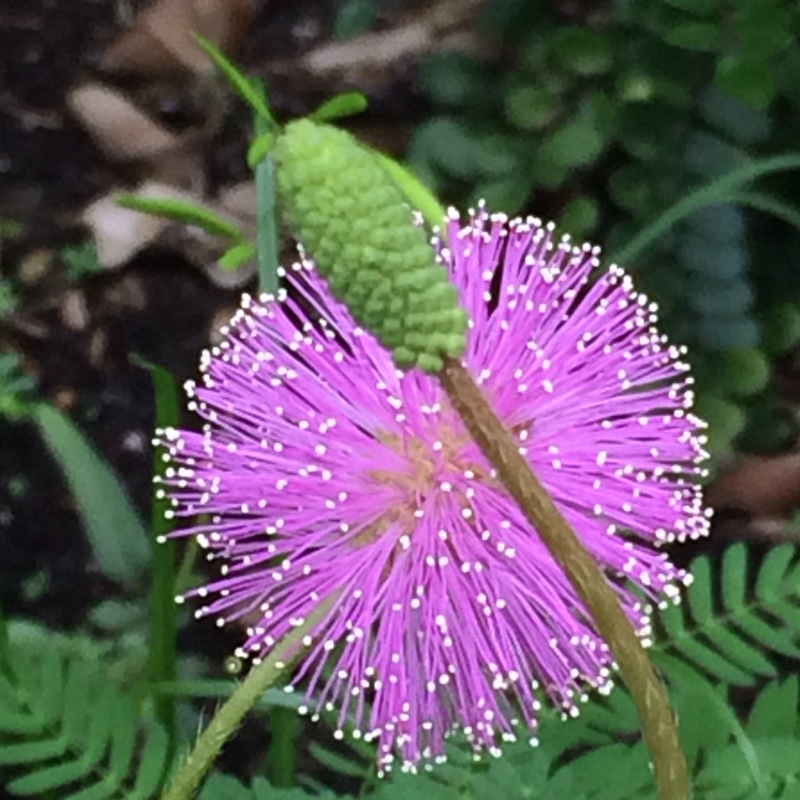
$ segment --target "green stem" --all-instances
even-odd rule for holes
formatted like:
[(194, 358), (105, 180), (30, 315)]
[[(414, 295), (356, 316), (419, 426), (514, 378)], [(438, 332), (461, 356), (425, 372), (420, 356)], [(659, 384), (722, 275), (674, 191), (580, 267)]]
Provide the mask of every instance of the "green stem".
[(296, 761), (296, 742), (299, 731), (299, 723), (300, 719), (295, 709), (289, 709), (275, 706), (270, 709), (271, 735), (271, 741), (266, 761), (267, 773), (273, 786), (277, 788), (290, 788), (295, 784)]
[(257, 228), (256, 237), (259, 291), (277, 295), (279, 258), (277, 221), (274, 184), (275, 168), (274, 161), (270, 155), (258, 164), (255, 171), (257, 202)]
[(244, 680), (239, 684), (202, 733), (172, 782), (162, 795), (162, 800), (190, 800), (227, 742), (236, 731), (243, 718), (261, 698), (266, 690), (274, 685), (287, 666), (295, 660), (303, 647), (302, 640), (313, 632), (333, 608), (335, 601), (335, 596), (325, 600), (305, 619), (304, 623), (287, 634), (260, 663), (252, 668)]
[(687, 800), (689, 796), (687, 769), (666, 689), (606, 578), (555, 505), (477, 385), (458, 359), (447, 358), (439, 378), (454, 408), (458, 412), (471, 435), (489, 461), (494, 465), (501, 480), (568, 578), (588, 610), (600, 634), (609, 645), (638, 709), (645, 740), (652, 756), (659, 800)]
[(647, 226), (626, 245), (609, 257), (614, 263), (630, 265), (657, 239), (683, 218), (706, 206), (734, 201), (732, 193), (750, 181), (767, 175), (789, 170), (800, 169), (800, 155), (793, 153), (762, 159), (745, 165), (723, 175), (714, 181), (694, 191), (671, 206), (655, 220)]
[[(153, 683), (175, 681), (177, 654), (177, 610), (175, 602), (176, 542), (165, 538), (175, 523), (164, 514), (170, 504), (166, 498), (158, 498), (154, 492), (151, 514), (152, 529), (155, 540), (153, 559), (151, 636), (149, 656), (149, 677)], [(165, 368), (154, 365), (148, 365), (153, 380), (156, 408), (156, 428), (164, 428), (178, 424), (179, 406), (178, 391), (173, 377)], [(158, 719), (168, 731), (174, 731), (175, 713), (174, 698), (161, 694), (154, 699)], [(154, 451), (154, 474), (163, 478), (167, 466), (162, 457), (162, 447)]]
[[(278, 224), (275, 189), (275, 164), (272, 156), (268, 155), (255, 166), (256, 200), (256, 215), (257, 219), (256, 240), (259, 291), (276, 295), (278, 290), (279, 247)], [(254, 117), (255, 135), (260, 136), (275, 130), (274, 120), (257, 112)], [(266, 91), (263, 83), (259, 82), (253, 85), (254, 90), (263, 100), (266, 106)]]
[(192, 577), (198, 557), (201, 551), (200, 547), (195, 538), (190, 538), (183, 550), (183, 555), (174, 581), (173, 600), (175, 596), (184, 594), (191, 585), (193, 581)]
[(756, 192), (743, 192), (735, 195), (731, 198), (732, 202), (755, 209), (764, 213), (772, 215), (799, 229), (800, 229), (800, 212), (793, 206), (767, 194)]

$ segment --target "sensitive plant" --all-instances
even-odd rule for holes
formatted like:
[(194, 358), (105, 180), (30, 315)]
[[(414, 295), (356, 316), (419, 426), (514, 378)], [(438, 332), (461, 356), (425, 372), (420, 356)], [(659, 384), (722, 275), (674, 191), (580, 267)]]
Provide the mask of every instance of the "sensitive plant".
[[(445, 736), (462, 728), (477, 751), (514, 738), (519, 728), (535, 730), (540, 690), (570, 715), (588, 687), (611, 689), (611, 655), (589, 621), (581, 602), (465, 430), (436, 381), (416, 370), (400, 372), (372, 334), (360, 329), (308, 260), (294, 266), (278, 299), (246, 300), (221, 344), (205, 355), (203, 385), (191, 388), (192, 406), (207, 422), (203, 434), (169, 429), (162, 436), (173, 463), (165, 478), (178, 516), (209, 519), (180, 532), (200, 536), (212, 559), (222, 560), (223, 578), (190, 593), (208, 599), (198, 613), (247, 628), (239, 654), (259, 656), (308, 616), (322, 598), (338, 592), (336, 607), (304, 640), (306, 648), (294, 678), (309, 698), (312, 714), (336, 708), (339, 729), (352, 722), (357, 736), (378, 739), (381, 765), (391, 764), (398, 750), (405, 766), (443, 756)], [(597, 276), (598, 250), (574, 245), (534, 219), (512, 221), (480, 210), (464, 224), (453, 214), (437, 251), (471, 319), (465, 359), (531, 464), (592, 553), (614, 579), (627, 614), (649, 640), (649, 603), (675, 597), (687, 577), (655, 549), (658, 544), (705, 534), (708, 520), (700, 505), (701, 423), (690, 414), (691, 383), (679, 353), (653, 327), (655, 312), (618, 268)]]
[[(698, 791), (717, 797), (790, 796), (797, 777), (788, 757), (797, 728), (784, 719), (797, 706), (796, 684), (775, 685), (761, 694), (745, 731), (738, 726), (727, 705), (727, 690), (714, 694), (699, 674), (709, 675), (724, 686), (753, 683), (761, 677), (775, 676), (775, 666), (762, 653), (773, 649), (786, 655), (796, 654), (798, 573), (793, 546), (774, 549), (763, 563), (740, 546), (730, 549), (720, 572), (706, 558), (692, 564), (697, 580), (688, 589), (688, 610), (676, 607), (654, 612), (658, 635), (657, 662), (670, 679), (682, 721), (683, 746), (694, 763)], [(136, 725), (135, 714), (98, 714), (87, 698), (62, 679), (65, 671), (51, 656), (40, 677), (41, 653), (52, 653), (57, 641), (46, 635), (32, 646), (14, 637), (13, 665), (4, 657), (2, 692), (16, 716), (3, 718), (3, 732), (27, 746), (26, 737), (34, 736), (42, 742), (50, 736), (62, 762), (41, 761), (47, 748), (38, 745), (4, 751), (4, 764), (28, 763), (29, 775), (13, 783), (13, 793), (34, 794), (62, 784), (69, 774), (91, 782), (95, 791), (128, 793), (136, 776), (133, 796), (147, 796), (156, 791), (169, 769), (160, 726), (148, 726), (146, 751), (141, 765), (124, 761), (133, 751), (125, 743)], [(505, 757), (492, 763), (486, 772), (469, 768), (450, 746), (451, 766), (437, 770), (433, 781), (414, 778), (414, 783), (390, 781), (377, 790), (382, 798), (422, 791), (433, 797), (492, 796), (502, 786), (509, 796), (652, 797), (646, 756), (641, 745), (619, 745), (620, 737), (636, 737), (636, 720), (625, 694), (618, 689), (604, 702), (593, 693), (581, 719), (563, 726), (554, 725), (546, 706), (540, 712), (543, 722), (542, 746), (536, 752), (508, 744)], [(203, 796), (260, 797), (295, 797), (257, 780), (250, 789), (231, 778), (213, 778)], [(105, 771), (102, 748), (111, 734), (112, 769)], [(584, 758), (564, 760), (564, 753), (575, 753), (575, 748), (589, 748)], [(101, 723), (104, 718), (121, 720), (111, 733)], [(69, 676), (83, 669), (79, 658), (65, 670)], [(93, 733), (87, 737), (80, 732), (87, 721)], [(59, 722), (61, 716), (72, 721), (62, 729)], [(661, 658), (665, 645), (673, 654)], [(140, 770), (129, 778), (124, 770)], [(291, 277), (302, 278), (306, 269)], [(13, 645), (6, 640), (3, 652)]]
[[(658, 636), (650, 652), (670, 682), (672, 698), (681, 721), (681, 740), (693, 773), (695, 798), (745, 800), (755, 797), (790, 799), (800, 782), (800, 765), (794, 756), (800, 747), (798, 678), (779, 679), (782, 657), (797, 657), (800, 638), (800, 565), (794, 544), (774, 546), (763, 560), (755, 547), (741, 543), (728, 548), (722, 559), (699, 557), (689, 567), (694, 577), (685, 602), (653, 613)], [(229, 694), (234, 684), (208, 679), (132, 687), (115, 679), (109, 648), (126, 628), (121, 624), (111, 640), (51, 631), (21, 620), (3, 620), (0, 626), (0, 763), (6, 791), (13, 796), (38, 797), (51, 790), (68, 799), (86, 791), (114, 798), (155, 798), (173, 767), (172, 750), (189, 746), (195, 729), (181, 732), (153, 721), (141, 699), (148, 691), (160, 698), (192, 697), (206, 707)], [(309, 789), (282, 789), (258, 776), (251, 782), (215, 771), (201, 791), (202, 800), (304, 800), (321, 795), (309, 776), (327, 770), (327, 781), (364, 787), (358, 794), (384, 800), (406, 800), (412, 794), (443, 800), (461, 797), (488, 800), (501, 793), (511, 800), (564, 797), (586, 800), (651, 800), (655, 797), (647, 753), (640, 739), (635, 709), (625, 690), (619, 686), (605, 698), (593, 693), (577, 718), (562, 723), (546, 704), (540, 711), (539, 746), (532, 750), (526, 739), (504, 745), (502, 758), (474, 761), (458, 736), (448, 742), (448, 762), (429, 773), (411, 776), (395, 771), (376, 785), (371, 767), (372, 752), (356, 740), (347, 739), (336, 753), (324, 744), (325, 727), (318, 727), (299, 780)], [(254, 713), (259, 726), (269, 726), (269, 709), (297, 707), (296, 698), (277, 689), (267, 693)], [(742, 687), (760, 687), (764, 681), (750, 705), (742, 706)], [(325, 798), (351, 796), (327, 791)]]
[(349, 134), (330, 125), (300, 119), (287, 125), (275, 144), (274, 157), (279, 166), (278, 183), (287, 213), (303, 245), (309, 249), (333, 294), (344, 303), (358, 321), (392, 352), (394, 363), (403, 368), (416, 367), (431, 374), (442, 370), (443, 357), (462, 355), (467, 317), (456, 301), (456, 291), (444, 270), (436, 264), (422, 228), (409, 224), (409, 210), (393, 180), (372, 153), (355, 142)]
[[(463, 351), (463, 313), (453, 301), (452, 285), (442, 279), (443, 272), (409, 241), (399, 211), (404, 208), (403, 198), (388, 175), (372, 165), (372, 158), (348, 138), (325, 126), (298, 124), (281, 132), (274, 154), (287, 180), (279, 182), (284, 201), (301, 238), (317, 249), (333, 293), (347, 301), (356, 319), (364, 320), (384, 344), (392, 345), (395, 364), (437, 373), (448, 399), (469, 432), (468, 442), (477, 444), (488, 461), (489, 477), (510, 495), (562, 570), (585, 607), (581, 612), (605, 638), (620, 665), (641, 715), (645, 739), (652, 753), (659, 794), (665, 798), (686, 796), (686, 769), (664, 687), (654, 671), (620, 605), (589, 552), (539, 482), (524, 455), (465, 368), (455, 357)], [(256, 701), (266, 676), (285, 665), (272, 653), (263, 668), (256, 669), (213, 720), (165, 796), (173, 799), (189, 796), (244, 713)], [(293, 619), (280, 644), (289, 649), (301, 632), (304, 646), (310, 646), (318, 622), (328, 618), (342, 597), (338, 591), (323, 598), (312, 592), (312, 614)], [(210, 51), (246, 98), (254, 94), (252, 86), (238, 76), (234, 67)], [(391, 731), (416, 710), (404, 701), (386, 726)], [(351, 246), (347, 215), (340, 212), (349, 205), (357, 212), (354, 219), (362, 226)], [(475, 728), (488, 728), (484, 743), (495, 744), (490, 708)], [(254, 109), (273, 124), (261, 93), (256, 93)], [(382, 746), (386, 761), (392, 761), (393, 732)], [(413, 753), (407, 765), (431, 754), (431, 747)], [(623, 389), (630, 387), (624, 370), (619, 371)], [(431, 730), (434, 721), (423, 719), (423, 729)], [(572, 301), (575, 288), (567, 289), (566, 298)], [(606, 314), (602, 299), (596, 313)], [(686, 500), (679, 488), (677, 504)], [(589, 636), (576, 641), (591, 645)], [(392, 653), (393, 664), (402, 656)], [(371, 203), (362, 201), (365, 190)], [(406, 733), (399, 740), (413, 741)], [(478, 697), (479, 710), (486, 699)], [(270, 615), (269, 603), (261, 608)], [(644, 327), (640, 319), (633, 329)], [(646, 338), (640, 344), (655, 344)], [(579, 289), (589, 276), (578, 282)]]
[[(396, 366), (416, 365), (424, 371), (436, 373), (451, 405), (494, 472), (490, 476), (515, 499), (516, 505), (561, 568), (584, 606), (583, 613), (606, 641), (633, 695), (642, 720), (643, 734), (652, 754), (657, 786), (663, 799), (687, 796), (686, 768), (664, 685), (654, 670), (619, 602), (597, 563), (539, 481), (519, 447), (466, 368), (456, 357), (463, 349), (463, 312), (453, 301), (453, 286), (442, 279), (443, 271), (409, 239), (400, 214), (408, 214), (393, 171), (384, 172), (376, 159), (347, 136), (317, 123), (297, 124), (280, 131), (274, 153), (280, 168), (278, 183), (282, 201), (301, 239), (316, 248), (333, 293), (347, 302), (356, 319), (365, 321), (383, 343), (392, 346)], [(211, 722), (165, 796), (176, 799), (188, 797), (211, 766), (223, 744), (262, 691), (276, 680), (275, 671), (285, 667), (283, 653), (292, 649), (299, 638), (309, 647), (318, 622), (327, 618), (340, 599), (338, 591), (322, 598), (312, 592), (312, 614), (291, 620), (290, 628), (261, 668), (256, 669)], [(207, 44), (203, 45), (228, 73), (236, 70)], [(408, 716), (410, 705), (404, 702), (388, 730)], [(244, 79), (235, 80), (248, 100), (253, 89)], [(275, 126), (269, 114), (258, 111), (265, 101), (260, 93), (253, 108)], [(430, 755), (430, 747), (414, 754), (408, 764)], [(393, 758), (391, 742), (381, 744), (389, 763)], [(356, 220), (351, 233), (348, 226), (348, 207)], [(492, 710), (481, 725), (492, 722)], [(426, 719), (423, 726), (429, 729), (434, 723)], [(494, 743), (490, 723), (488, 741)], [(267, 603), (262, 610), (271, 613)]]
[[(422, 58), (419, 83), (434, 112), (415, 125), (407, 155), (410, 164), (445, 198), (464, 203), (480, 197), (512, 213), (531, 208), (558, 219), (561, 226), (576, 237), (601, 236), (608, 255), (635, 273), (639, 287), (659, 300), (664, 328), (687, 345), (697, 381), (698, 413), (709, 422), (709, 448), (718, 458), (735, 451), (768, 453), (789, 448), (797, 437), (797, 422), (776, 378), (781, 356), (798, 343), (798, 283), (785, 275), (784, 260), (795, 258), (798, 224), (796, 184), (789, 179), (765, 179), (747, 171), (780, 155), (788, 156), (780, 170), (790, 170), (798, 94), (797, 5), (785, 0), (742, 0), (733, 6), (714, 1), (648, 0), (615, 4), (605, 14), (586, 5), (569, 11), (551, 3), (487, 0), (478, 28), (504, 45), (481, 52), (439, 49)], [(765, 379), (754, 385), (750, 365), (756, 360)], [(732, 366), (721, 377), (713, 367), (722, 358)], [(687, 213), (670, 219), (670, 212), (681, 204)]]

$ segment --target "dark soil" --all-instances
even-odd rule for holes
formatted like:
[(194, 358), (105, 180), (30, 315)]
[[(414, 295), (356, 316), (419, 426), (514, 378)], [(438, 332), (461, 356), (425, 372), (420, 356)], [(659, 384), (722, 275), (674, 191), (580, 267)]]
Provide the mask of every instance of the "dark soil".
[[(12, 314), (0, 320), (0, 352), (18, 352), (27, 371), (39, 378), (40, 395), (70, 413), (120, 475), (138, 507), (146, 517), (150, 499), (153, 411), (149, 374), (128, 362), (134, 352), (168, 368), (180, 381), (194, 374), (200, 351), (208, 342), (213, 321), (221, 311), (235, 307), (237, 294), (213, 288), (204, 275), (173, 253), (149, 249), (119, 272), (102, 273), (75, 281), (68, 280), (57, 250), (65, 243), (85, 240), (87, 234), (73, 225), (77, 213), (87, 202), (125, 180), (119, 169), (107, 162), (65, 109), (64, 95), (81, 75), (91, 74), (101, 53), (124, 28), (121, 12), (146, 5), (105, 0), (5, 0), (0, 7), (0, 217), (20, 223), (22, 232), (16, 240), (2, 242), (0, 277), (12, 279), (22, 301)], [(5, 614), (31, 616), (54, 627), (75, 626), (89, 607), (112, 589), (95, 570), (72, 499), (32, 425), (0, 423), (0, 603)], [(252, 27), (242, 47), (242, 60), (249, 67), (311, 44), (331, 31), (332, 3), (271, 2)], [(208, 156), (211, 180), (224, 183), (244, 177), (246, 137), (238, 116), (221, 131)], [(317, 100), (299, 90), (272, 99), (280, 113), (292, 113), (288, 106), (305, 110)], [(24, 277), (24, 264), (39, 255), (48, 263), (43, 275), (30, 284)], [(304, 19), (300, 40), (297, 21)]]
[[(200, 352), (208, 343), (212, 332), (238, 304), (238, 293), (215, 288), (203, 273), (172, 251), (146, 250), (121, 270), (70, 279), (59, 250), (64, 244), (85, 241), (88, 234), (73, 222), (84, 204), (127, 181), (130, 176), (106, 160), (65, 109), (65, 92), (83, 75), (91, 74), (102, 51), (124, 30), (120, 11), (141, 9), (145, 0), (129, 3), (113, 0), (5, 0), (0, 6), (0, 217), (19, 223), (20, 235), (1, 242), (0, 279), (10, 280), (21, 300), (12, 313), (0, 317), (0, 353), (17, 353), (26, 372), (38, 379), (38, 395), (68, 413), (118, 473), (144, 519), (148, 519), (151, 496), (153, 397), (149, 373), (129, 362), (132, 353), (165, 367), (181, 382), (195, 374)], [(29, 618), (55, 629), (72, 630), (85, 624), (88, 611), (101, 600), (119, 595), (119, 589), (100, 573), (83, 533), (75, 503), (33, 424), (0, 421), (0, 607), (4, 616)], [(284, 58), (330, 34), (335, 3), (271, 0), (242, 43), (239, 61), (255, 72), (270, 59)], [(239, 107), (220, 130), (206, 155), (210, 184), (223, 185), (248, 177), (244, 156), (249, 115)], [(263, 724), (248, 723), (224, 767), (233, 772), (257, 767), (265, 744)], [(203, 625), (186, 629), (183, 644), (191, 650), (205, 652), (220, 670), (237, 637), (214, 635)], [(283, 118), (305, 112), (321, 100), (320, 87), (298, 85), (275, 90), (270, 100)], [(41, 262), (34, 277), (29, 276), (31, 264)]]

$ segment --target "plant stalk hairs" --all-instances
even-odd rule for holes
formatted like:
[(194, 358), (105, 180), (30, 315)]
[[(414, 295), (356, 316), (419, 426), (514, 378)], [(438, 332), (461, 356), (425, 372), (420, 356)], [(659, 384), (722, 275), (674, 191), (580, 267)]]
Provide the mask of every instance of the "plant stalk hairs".
[[(412, 221), (402, 195), (374, 156), (342, 131), (305, 120), (288, 124), (274, 148), (279, 198), (308, 257), (287, 272), (277, 297), (246, 298), (219, 345), (204, 356), (202, 385), (189, 387), (193, 407), (206, 422), (203, 432), (170, 429), (159, 433), (173, 466), (164, 479), (176, 514), (222, 566), (220, 578), (190, 593), (204, 599), (198, 614), (245, 629), (239, 654), (265, 664), (302, 628), (289, 690), (303, 690), (310, 715), (326, 711), (376, 745), (380, 771), (442, 761), (445, 739), (457, 731), (476, 750), (499, 754), (503, 742), (534, 732), (542, 699), (573, 716), (591, 688), (607, 693), (618, 665), (638, 707), (661, 799), (688, 798), (686, 769), (666, 693), (646, 654), (651, 604), (676, 601), (689, 576), (668, 561), (659, 544), (704, 535), (709, 527), (697, 480), (702, 473), (704, 425), (691, 414), (692, 391), (682, 353), (655, 330), (655, 310), (618, 267), (601, 273), (596, 248), (575, 245), (535, 219), (513, 220), (478, 209), (463, 220), (453, 211), (432, 244)], [(182, 798), (214, 758), (194, 755), (179, 773), (166, 797)], [(215, 740), (220, 746), (250, 706), (241, 702)], [(246, 679), (267, 688), (261, 664)]]

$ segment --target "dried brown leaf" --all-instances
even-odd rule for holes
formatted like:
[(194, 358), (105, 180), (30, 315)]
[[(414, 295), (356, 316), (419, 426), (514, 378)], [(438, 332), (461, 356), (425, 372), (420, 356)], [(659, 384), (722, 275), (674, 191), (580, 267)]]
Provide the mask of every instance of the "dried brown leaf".
[(71, 90), (67, 96), (67, 106), (109, 159), (121, 161), (134, 161), (154, 158), (175, 148), (181, 139), (155, 121), (116, 90), (97, 82), (87, 82)]
[(781, 516), (800, 506), (800, 454), (792, 453), (774, 457), (741, 456), (732, 468), (719, 475), (709, 488), (706, 498), (710, 506), (720, 509), (739, 509), (757, 517)]
[(256, 4), (255, 0), (155, 0), (139, 15), (133, 28), (124, 34), (107, 49), (100, 62), (100, 69), (108, 71), (153, 74), (173, 71), (181, 67), (196, 73), (209, 72), (213, 66), (191, 35), (195, 33), (203, 35), (223, 50), (233, 52), (251, 23)]
[(257, 199), (255, 181), (245, 181), (225, 189), (219, 197), (214, 209), (224, 216), (233, 219), (247, 234), (251, 231), (255, 234), (256, 222), (256, 213)]
[(101, 71), (112, 74), (124, 73), (145, 74), (155, 77), (172, 74), (178, 69), (182, 69), (183, 65), (161, 41), (155, 37), (144, 27), (136, 26), (127, 31), (107, 48), (100, 59), (98, 66)]
[(207, 180), (204, 151), (195, 136), (186, 134), (173, 149), (159, 154), (150, 162), (150, 175), (156, 180), (187, 192), (194, 196), (201, 194), (205, 191)]
[(442, 48), (472, 50), (478, 46), (473, 24), (484, 0), (437, 0), (424, 5), (424, 9), (411, 9), (390, 29), (382, 31), (368, 31), (350, 40), (326, 42), (300, 58), (303, 67), (318, 77), (333, 74), (359, 78), (361, 82), (373, 82), (377, 71), (384, 70), (405, 59)]

